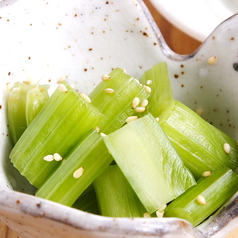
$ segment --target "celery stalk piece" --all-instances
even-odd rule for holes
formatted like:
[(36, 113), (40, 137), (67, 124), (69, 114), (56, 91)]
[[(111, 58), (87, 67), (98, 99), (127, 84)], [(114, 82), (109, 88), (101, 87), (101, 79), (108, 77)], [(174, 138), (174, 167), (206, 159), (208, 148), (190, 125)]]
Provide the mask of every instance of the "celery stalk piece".
[[(27, 127), (30, 121), (29, 120), (28, 113), (30, 113), (31, 121), (40, 110), (36, 110), (36, 105), (40, 109), (45, 103), (48, 98), (48, 89), (47, 85), (31, 85), (26, 83), (16, 82), (10, 90), (9, 90), (7, 102), (7, 116), (9, 127), (9, 133), (14, 146)], [(34, 103), (32, 98), (27, 96), (30, 93), (35, 92)], [(32, 112), (30, 111), (34, 111), (34, 115)]]
[(114, 217), (143, 217), (144, 212), (147, 212), (129, 183), (117, 165), (110, 165), (94, 182), (94, 186), (96, 193), (98, 201), (100, 211), (101, 215), (105, 216)]
[(145, 116), (127, 124), (120, 129), (104, 137), (103, 137), (109, 151), (112, 155), (144, 206), (149, 213), (152, 213), (164, 206), (165, 204), (174, 199), (190, 187), (196, 184), (195, 180), (190, 172), (184, 165), (173, 147), (156, 120), (152, 115), (149, 114)]
[(13, 149), (10, 155), (10, 158), (14, 165), (20, 172), (24, 176), (28, 179), (30, 183), (37, 187), (47, 180), (51, 173), (60, 165), (61, 161), (54, 160), (50, 162), (45, 160), (44, 158), (49, 155), (51, 156), (57, 153), (64, 159), (80, 142), (92, 129), (96, 127), (103, 116), (94, 106), (84, 100), (77, 91), (64, 82), (64, 84), (60, 84), (59, 86), (48, 100), (45, 105), (25, 131)]
[(77, 199), (90, 185), (109, 165), (113, 159), (111, 155), (109, 154), (101, 136), (95, 131), (94, 131), (88, 136), (80, 144), (57, 169), (47, 180), (36, 192), (36, 196), (57, 202), (68, 206), (72, 206)]
[(40, 111), (42, 109), (49, 97), (48, 90), (49, 86), (47, 85), (36, 85), (36, 86), (29, 90), (28, 91), (26, 97), (26, 118), (27, 126), (29, 126), (29, 125)]
[(100, 215), (100, 213), (97, 200), (96, 193), (93, 186), (90, 185), (79, 197), (74, 203), (72, 206), (73, 208), (84, 211), (86, 212)]
[(220, 207), (229, 199), (233, 196), (238, 189), (238, 176), (235, 172), (230, 169), (225, 167), (226, 168), (221, 168), (215, 171), (209, 176), (205, 178), (200, 178), (195, 186), (192, 187), (168, 205), (168, 206), (165, 210), (165, 217), (178, 217), (190, 221), (195, 227), (203, 221)]
[[(160, 118), (159, 123), (166, 134), (182, 159), (184, 163), (193, 174), (196, 179), (199, 179), (204, 171), (212, 171), (221, 167), (227, 166), (235, 171), (238, 167), (238, 148), (236, 140), (235, 140), (207, 122), (196, 113), (183, 104), (175, 100), (174, 106), (163, 113)], [(230, 147), (230, 151), (225, 151), (223, 147), (225, 143), (228, 143)]]
[(172, 89), (169, 78), (167, 63), (166, 62), (162, 62), (153, 66), (153, 67), (146, 71), (144, 73), (139, 80), (142, 84), (146, 85), (151, 88), (151, 94), (148, 99), (149, 103), (147, 107), (148, 111), (155, 117), (159, 117), (162, 112), (173, 104), (173, 96)]
[(102, 80), (89, 95), (92, 101), (92, 104), (96, 107), (105, 115), (105, 119), (101, 122), (99, 126), (102, 132), (107, 134), (120, 128), (125, 122), (128, 117), (134, 114), (138, 114), (132, 107), (132, 102), (135, 97), (139, 98), (140, 102), (147, 98), (149, 94), (141, 84), (133, 77), (127, 74), (124, 69), (116, 68), (109, 75), (110, 78), (107, 80)]

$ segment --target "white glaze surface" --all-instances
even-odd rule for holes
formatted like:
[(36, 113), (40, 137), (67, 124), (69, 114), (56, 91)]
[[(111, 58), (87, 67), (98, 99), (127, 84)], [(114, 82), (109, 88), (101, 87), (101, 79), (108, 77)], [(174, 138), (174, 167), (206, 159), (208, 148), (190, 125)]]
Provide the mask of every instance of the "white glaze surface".
[[(43, 0), (0, 1), (0, 27), (1, 31), (0, 58), (0, 103), (1, 107), (0, 112), (0, 157), (1, 161), (0, 170), (0, 217), (23, 238), (32, 237), (69, 237), (90, 237), (159, 237), (200, 237), (199, 232), (186, 223), (177, 219), (167, 220), (154, 219), (148, 220), (132, 219), (107, 219), (85, 213), (28, 195), (12, 191), (12, 189), (31, 193), (35, 190), (13, 169), (9, 162), (8, 155), (10, 149), (5, 115), (6, 83), (23, 80), (30, 76), (37, 80), (54, 82), (63, 75), (67, 76), (69, 81), (75, 84), (76, 88), (83, 92), (88, 93), (100, 79), (101, 74), (108, 73), (115, 67), (124, 67), (128, 73), (138, 77), (147, 69), (161, 61), (167, 61), (169, 67), (175, 98), (182, 101), (194, 109), (201, 107), (205, 118), (237, 139), (237, 99), (236, 90), (238, 72), (233, 68), (233, 64), (237, 62), (238, 42), (238, 16), (234, 17), (215, 30), (201, 47), (194, 55), (186, 56), (176, 55), (168, 48), (155, 24), (141, 1), (132, 0), (110, 1), (83, 0), (79, 1), (71, 0), (66, 1), (60, 0), (47, 1)], [(218, 223), (213, 223), (214, 227), (204, 225), (202, 229), (205, 235), (214, 235), (220, 229), (218, 224), (222, 224), (218, 218)], [(207, 59), (214, 55), (218, 58), (214, 65), (207, 64)], [(228, 231), (234, 227), (225, 225), (224, 230)]]

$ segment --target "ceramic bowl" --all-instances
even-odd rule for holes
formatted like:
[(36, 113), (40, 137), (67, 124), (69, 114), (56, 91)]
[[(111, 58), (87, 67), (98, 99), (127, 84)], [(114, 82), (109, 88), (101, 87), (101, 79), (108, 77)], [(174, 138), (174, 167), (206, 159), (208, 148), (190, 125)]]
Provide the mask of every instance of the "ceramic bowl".
[[(10, 162), (8, 156), (11, 149), (6, 118), (6, 84), (24, 80), (30, 76), (34, 79), (53, 83), (62, 76), (67, 76), (69, 81), (74, 84), (76, 88), (87, 93), (100, 81), (100, 76), (110, 72), (112, 68), (119, 67), (125, 68), (129, 74), (139, 77), (146, 70), (161, 61), (167, 61), (175, 98), (190, 106), (194, 111), (198, 107), (202, 109), (204, 118), (233, 137), (237, 139), (238, 135), (238, 109), (237, 105), (238, 99), (237, 89), (238, 85), (238, 15), (233, 16), (217, 27), (197, 51), (190, 55), (178, 55), (171, 51), (164, 40), (159, 30), (142, 0), (101, 1), (93, 0), (53, 0), (49, 1), (45, 0), (6, 0), (0, 2), (0, 27), (1, 31), (0, 44), (0, 147), (0, 219), (4, 222), (22, 238), (79, 237), (115, 237), (119, 238), (140, 237), (192, 237), (196, 238), (209, 237), (224, 237), (238, 226), (238, 206), (236, 202), (237, 194), (207, 221), (195, 228), (185, 220), (173, 218), (154, 218), (150, 219), (140, 218), (131, 219), (127, 218), (111, 218), (90, 214), (49, 201), (32, 196), (34, 189), (14, 168)], [(211, 65), (206, 61), (211, 57), (216, 57), (216, 62)]]

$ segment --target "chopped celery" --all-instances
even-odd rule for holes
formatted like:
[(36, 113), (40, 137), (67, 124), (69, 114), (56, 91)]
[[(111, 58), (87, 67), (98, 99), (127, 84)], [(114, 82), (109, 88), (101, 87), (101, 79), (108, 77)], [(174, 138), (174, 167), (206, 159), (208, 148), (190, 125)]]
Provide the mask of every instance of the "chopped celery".
[(176, 217), (185, 219), (192, 223), (195, 226), (199, 224), (214, 212), (220, 207), (229, 199), (233, 196), (238, 189), (238, 176), (235, 172), (228, 168), (222, 168), (215, 171), (208, 177), (199, 179), (196, 185), (192, 187), (168, 205), (165, 211), (165, 217)]
[(92, 183), (85, 191), (84, 191), (74, 203), (72, 206), (73, 208), (77, 209), (90, 213), (97, 214), (99, 215), (100, 213), (97, 200), (96, 194)]
[[(212, 171), (221, 167), (227, 166), (235, 171), (238, 167), (238, 148), (236, 140), (235, 140), (207, 122), (196, 113), (183, 104), (177, 101), (175, 101), (173, 108), (166, 111), (160, 117), (159, 123), (185, 164), (193, 174), (196, 179), (200, 178), (203, 172), (211, 170)], [(225, 143), (228, 143), (230, 147), (229, 153), (226, 152), (223, 147)]]
[(48, 155), (51, 156), (57, 153), (64, 159), (92, 129), (96, 127), (103, 116), (94, 106), (87, 102), (80, 96), (76, 90), (71, 87), (64, 81), (54, 92), (45, 105), (20, 138), (10, 154), (10, 158), (14, 165), (20, 172), (24, 176), (28, 179), (30, 183), (37, 187), (41, 186), (42, 183), (46, 181), (53, 171), (60, 165), (61, 161), (53, 161), (49, 162), (43, 159)]
[(49, 97), (47, 89), (47, 85), (46, 85), (43, 87), (39, 85), (36, 85), (36, 87), (34, 87), (27, 92), (26, 103), (26, 118), (27, 126), (29, 126), (29, 125), (40, 111), (45, 104)]
[(10, 137), (14, 146), (18, 140), (32, 120), (38, 113), (45, 103), (49, 97), (48, 92), (48, 85), (33, 85), (26, 83), (16, 82), (10, 90), (9, 90), (7, 102), (7, 116), (9, 127)]
[(162, 112), (173, 104), (173, 95), (171, 86), (169, 78), (168, 70), (166, 62), (162, 62), (157, 64), (150, 69), (145, 72), (139, 80), (142, 84), (149, 86), (151, 89), (151, 94), (149, 98), (148, 97), (149, 103), (147, 109), (154, 117), (159, 117)]
[[(36, 196), (51, 200), (65, 205), (72, 206), (77, 199), (92, 182), (106, 169), (113, 160), (110, 154), (109, 154), (101, 136), (94, 130), (90, 135), (85, 138), (80, 145), (76, 148), (47, 180), (36, 192)], [(76, 171), (80, 171), (79, 172), (78, 176)]]
[(103, 137), (109, 151), (122, 171), (146, 209), (150, 213), (152, 213), (159, 209), (170, 201), (174, 199), (196, 183), (191, 173), (184, 165), (161, 128), (152, 115), (149, 114), (135, 121), (129, 123), (120, 129), (104, 137)]
[[(134, 108), (132, 108), (132, 102), (135, 97), (139, 98), (140, 102), (147, 98), (149, 94), (141, 84), (133, 77), (127, 74), (124, 69), (116, 68), (109, 75), (110, 79), (100, 82), (90, 94), (89, 96), (92, 100), (92, 104), (100, 110), (105, 116), (104, 120), (99, 124), (99, 126), (102, 132), (107, 134), (120, 128), (125, 122), (128, 117), (136, 113)], [(111, 89), (114, 91), (104, 92), (106, 91)]]
[(146, 210), (142, 204), (134, 191), (117, 165), (110, 165), (94, 182), (94, 186), (96, 193), (98, 201), (100, 211), (102, 216), (117, 217), (142, 217)]

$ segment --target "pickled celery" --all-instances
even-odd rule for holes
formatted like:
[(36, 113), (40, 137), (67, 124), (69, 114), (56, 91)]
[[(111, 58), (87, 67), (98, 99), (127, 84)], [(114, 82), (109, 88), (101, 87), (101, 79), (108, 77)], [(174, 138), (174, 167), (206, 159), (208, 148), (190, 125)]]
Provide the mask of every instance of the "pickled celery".
[(130, 123), (120, 129), (104, 137), (103, 137), (107, 147), (125, 176), (148, 212), (152, 213), (164, 206), (166, 204), (174, 199), (196, 183), (191, 173), (184, 165), (158, 123), (153, 117), (153, 116), (149, 114)]
[[(238, 167), (238, 148), (236, 140), (230, 137), (203, 119), (196, 113), (183, 104), (177, 101), (175, 101), (173, 108), (166, 111), (161, 115), (159, 123), (168, 137), (184, 163), (194, 175), (196, 179), (199, 179), (204, 171), (213, 171), (219, 168), (228, 167), (236, 171)], [(224, 148), (225, 144), (230, 148), (227, 152)]]
[(12, 144), (15, 145), (16, 143), (27, 127), (39, 112), (49, 98), (48, 89), (48, 85), (32, 85), (26, 82), (27, 83), (16, 82), (9, 90), (7, 102), (7, 117)]
[(215, 171), (209, 176), (205, 178), (200, 178), (195, 186), (192, 187), (168, 205), (168, 206), (165, 210), (165, 217), (175, 217), (182, 218), (187, 220), (195, 226), (196, 226), (218, 209), (222, 205), (229, 199), (233, 196), (238, 189), (238, 176), (235, 172), (230, 169), (225, 167), (226, 168), (221, 168)]
[(117, 165), (110, 165), (94, 182), (94, 186), (96, 193), (100, 210), (101, 215), (105, 216), (114, 217), (143, 217), (144, 213), (147, 212), (134, 191)]
[(90, 133), (93, 128), (97, 127), (100, 120), (102, 120), (103, 116), (94, 106), (87, 102), (79, 95), (77, 91), (67, 84), (67, 82), (63, 82), (54, 92), (40, 112), (27, 128), (14, 147), (10, 154), (10, 158), (14, 165), (20, 172), (24, 176), (28, 179), (30, 183), (37, 187), (41, 186), (46, 181), (56, 168), (60, 165), (61, 161), (54, 160), (49, 162), (47, 156), (52, 156), (56, 153), (64, 159), (80, 142), (86, 135)]

